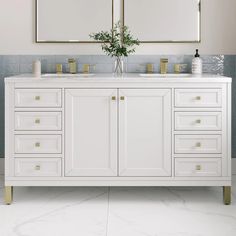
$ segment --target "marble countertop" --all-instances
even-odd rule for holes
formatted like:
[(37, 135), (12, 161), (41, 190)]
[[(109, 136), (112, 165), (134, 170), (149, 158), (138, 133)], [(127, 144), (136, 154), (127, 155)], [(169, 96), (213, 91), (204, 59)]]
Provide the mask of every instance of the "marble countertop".
[(197, 75), (187, 74), (168, 74), (164, 75), (158, 74), (150, 74), (152, 75), (144, 74), (133, 74), (135, 73), (124, 74), (120, 76), (116, 76), (113, 74), (106, 73), (108, 74), (93, 74), (89, 75), (83, 74), (74, 74), (76, 75), (68, 74), (63, 74), (59, 75), (55, 74), (47, 74), (36, 77), (32, 74), (23, 74), (9, 77), (5, 78), (5, 83), (26, 82), (32, 82), (37, 83), (48, 82), (52, 83), (53, 82), (83, 82), (112, 82), (110, 83), (117, 82), (153, 82), (161, 83), (166, 82), (209, 82), (218, 82), (231, 83), (232, 79), (228, 77), (218, 75), (208, 74)]

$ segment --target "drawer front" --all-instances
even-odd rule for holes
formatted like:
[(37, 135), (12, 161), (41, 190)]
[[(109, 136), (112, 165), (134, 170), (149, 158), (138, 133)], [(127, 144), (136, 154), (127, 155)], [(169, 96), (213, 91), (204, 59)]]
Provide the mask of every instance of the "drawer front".
[(58, 131), (56, 130), (61, 130), (61, 112), (15, 112), (15, 130), (42, 130), (53, 130)]
[(221, 176), (221, 159), (219, 158), (193, 158), (189, 159), (185, 158), (176, 158), (175, 161), (175, 176), (180, 177), (184, 177), (184, 176), (188, 177), (203, 176), (203, 177), (210, 176)]
[(61, 107), (61, 89), (16, 89), (15, 92), (15, 107)]
[(18, 154), (39, 154), (37, 153), (46, 154), (57, 154), (61, 153), (61, 135), (15, 135), (15, 153)]
[(175, 130), (221, 130), (222, 128), (222, 119), (221, 112), (176, 112), (175, 115)]
[(188, 154), (204, 153), (208, 154), (215, 153), (220, 153), (222, 152), (222, 148), (221, 135), (175, 135), (175, 153), (190, 153)]
[(15, 176), (28, 177), (39, 177), (43, 176), (47, 177), (54, 176), (54, 177), (61, 176), (61, 159), (57, 158), (49, 158), (45, 159), (39, 158), (18, 158), (16, 159), (15, 160)]
[(178, 107), (221, 107), (222, 105), (222, 93), (221, 89), (176, 89), (175, 92), (175, 106)]

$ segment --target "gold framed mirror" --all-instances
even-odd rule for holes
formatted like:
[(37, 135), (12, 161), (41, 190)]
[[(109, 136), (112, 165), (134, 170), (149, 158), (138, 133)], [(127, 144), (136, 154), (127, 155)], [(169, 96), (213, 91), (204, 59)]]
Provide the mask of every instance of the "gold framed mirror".
[(128, 26), (132, 33), (134, 35), (139, 39), (141, 43), (199, 43), (201, 40), (201, 0), (132, 0), (123, 0), (123, 23)]
[(36, 43), (98, 43), (90, 38), (88, 34), (95, 32), (103, 30), (109, 30), (113, 27), (114, 15), (114, 0), (59, 0), (35, 0), (35, 12), (36, 17), (35, 38)]

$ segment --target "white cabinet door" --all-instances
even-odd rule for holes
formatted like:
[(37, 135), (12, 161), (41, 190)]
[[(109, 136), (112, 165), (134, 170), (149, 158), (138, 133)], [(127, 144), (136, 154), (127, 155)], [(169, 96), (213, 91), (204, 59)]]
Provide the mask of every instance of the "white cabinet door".
[(119, 176), (171, 176), (171, 89), (121, 89), (119, 93), (119, 163)]
[(117, 176), (117, 102), (117, 89), (66, 89), (65, 96), (65, 176)]

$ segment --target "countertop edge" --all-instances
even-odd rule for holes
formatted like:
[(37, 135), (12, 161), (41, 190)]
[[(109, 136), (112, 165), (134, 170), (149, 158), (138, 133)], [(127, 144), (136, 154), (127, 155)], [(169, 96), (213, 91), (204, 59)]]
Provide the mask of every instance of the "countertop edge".
[(112, 74), (96, 74), (95, 76), (91, 77), (82, 76), (77, 78), (75, 77), (61, 77), (59, 78), (54, 76), (50, 77), (36, 77), (31, 74), (23, 74), (4, 78), (5, 83), (66, 83), (113, 83), (124, 83), (128, 82), (137, 83), (171, 83), (180, 82), (184, 83), (188, 82), (193, 83), (232, 83), (232, 78), (224, 76), (210, 74), (194, 75), (186, 77), (168, 77), (168, 73), (165, 77), (142, 77), (138, 74), (126, 74), (122, 76), (115, 76)]

